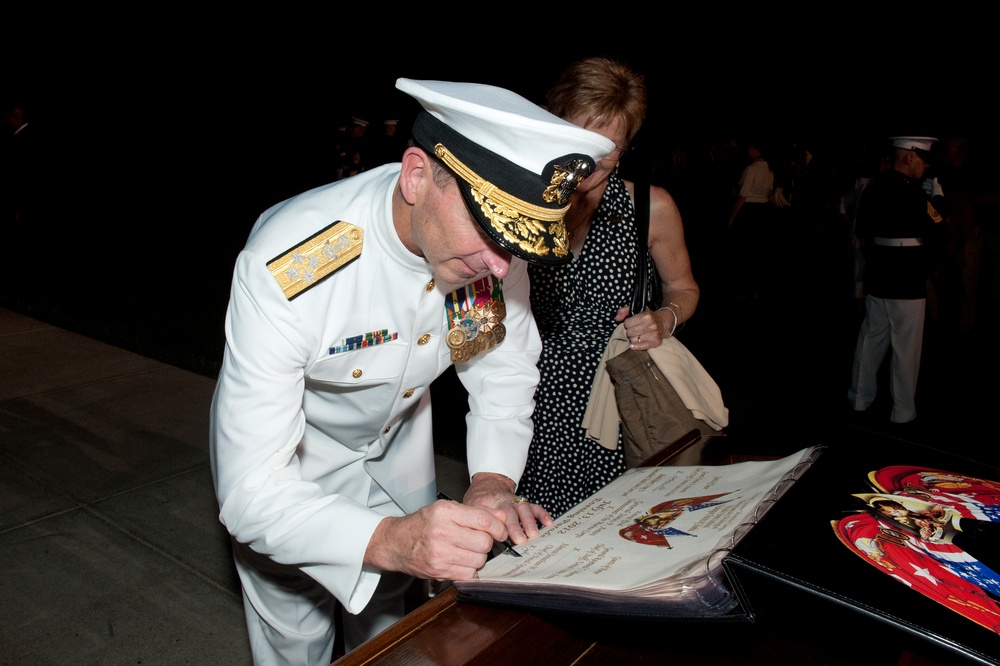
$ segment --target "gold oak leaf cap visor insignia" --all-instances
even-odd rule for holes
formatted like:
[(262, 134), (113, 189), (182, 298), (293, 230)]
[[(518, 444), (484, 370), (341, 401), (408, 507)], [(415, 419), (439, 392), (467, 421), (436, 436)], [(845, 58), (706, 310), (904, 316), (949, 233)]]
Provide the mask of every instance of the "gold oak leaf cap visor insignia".
[(414, 143), (439, 159), (457, 178), (464, 199), (474, 219), (491, 239), (514, 255), (533, 263), (560, 264), (569, 260), (568, 240), (563, 220), (569, 205), (569, 197), (578, 184), (593, 171), (595, 163), (610, 153), (616, 146), (607, 138), (563, 120), (513, 92), (486, 84), (422, 81), (400, 78), (396, 87), (415, 98), (425, 110), (417, 116), (413, 129)]

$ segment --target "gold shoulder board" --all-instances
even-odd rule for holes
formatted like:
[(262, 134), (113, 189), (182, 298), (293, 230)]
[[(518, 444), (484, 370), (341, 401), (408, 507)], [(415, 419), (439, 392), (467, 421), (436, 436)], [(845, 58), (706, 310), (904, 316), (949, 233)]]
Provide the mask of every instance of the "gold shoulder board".
[(268, 262), (267, 266), (288, 299), (291, 300), (303, 293), (358, 257), (362, 250), (364, 232), (361, 228), (343, 221), (336, 221), (296, 246)]

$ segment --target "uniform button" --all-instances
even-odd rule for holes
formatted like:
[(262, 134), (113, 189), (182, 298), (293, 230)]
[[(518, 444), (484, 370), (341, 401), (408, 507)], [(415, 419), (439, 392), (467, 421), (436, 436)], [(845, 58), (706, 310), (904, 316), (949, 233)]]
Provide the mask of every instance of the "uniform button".
[(433, 278), (427, 283), (425, 289), (428, 293), (429, 292), (433, 290), (435, 286), (435, 282)]
[(423, 345), (427, 344), (430, 340), (431, 338), (430, 334), (425, 333), (419, 337), (417, 341), (418, 345)]
[(412, 389), (408, 389), (403, 393), (403, 397), (406, 398), (410, 398), (414, 394), (414, 390)]
[(363, 374), (361, 369), (357, 369), (353, 370), (352, 375), (355, 378), (360, 378)]

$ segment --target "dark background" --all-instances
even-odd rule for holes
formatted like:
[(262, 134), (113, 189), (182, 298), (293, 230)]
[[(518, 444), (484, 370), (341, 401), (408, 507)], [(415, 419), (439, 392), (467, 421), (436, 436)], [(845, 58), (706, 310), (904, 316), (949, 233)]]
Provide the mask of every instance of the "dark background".
[[(72, 9), (25, 21), (14, 12), (4, 15), (0, 91), (6, 99), (25, 99), (33, 112), (32, 125), (45, 142), (51, 195), (48, 219), (27, 243), (6, 241), (0, 305), (211, 377), (216, 375), (223, 348), (223, 323), (233, 262), (259, 212), (285, 198), (333, 179), (332, 147), (336, 129), (358, 115), (378, 129), (382, 119), (412, 117), (416, 103), (393, 88), (397, 77), (474, 81), (507, 87), (538, 103), (564, 66), (581, 56), (606, 55), (626, 60), (646, 76), (650, 97), (649, 118), (624, 166), (634, 172), (668, 159), (676, 145), (694, 152), (730, 138), (763, 137), (775, 143), (807, 142), (830, 157), (850, 160), (859, 146), (893, 135), (934, 135), (960, 131), (995, 149), (999, 135), (1000, 104), (995, 93), (998, 59), (990, 18), (957, 9), (931, 16), (908, 9), (877, 22), (846, 7), (815, 9), (816, 16), (771, 16), (778, 8), (757, 7), (757, 22), (708, 6), (710, 17), (695, 22), (666, 7), (660, 17), (628, 18), (629, 7), (605, 7), (602, 15), (567, 21), (574, 8), (537, 7), (530, 16), (514, 15), (512, 6), (478, 8), (479, 13), (445, 15), (444, 6), (410, 8), (422, 16), (422, 25), (383, 6), (351, 6), (296, 13), (269, 8), (210, 17), (175, 5), (160, 13), (149, 7), (100, 15), (91, 9)], [(733, 308), (714, 283), (716, 235), (705, 223), (704, 206), (727, 208), (730, 183), (724, 189), (692, 201), (676, 190), (703, 299), (698, 314), (680, 336), (719, 382), (733, 412), (747, 416), (777, 407), (789, 428), (842, 412), (857, 324), (851, 304), (810, 246), (804, 249), (780, 284), (768, 285), (763, 302), (749, 309)], [(948, 343), (925, 354), (924, 404), (948, 404), (948, 412), (969, 413), (949, 384), (995, 383), (977, 348)], [(992, 404), (993, 391), (977, 393), (976, 404)], [(949, 374), (947, 382), (930, 379), (937, 366)]]
[(332, 177), (330, 154), (336, 128), (353, 115), (371, 120), (375, 131), (385, 117), (409, 118), (414, 111), (413, 100), (393, 89), (396, 77), (466, 80), (503, 85), (541, 104), (545, 89), (571, 60), (591, 54), (625, 59), (646, 75), (652, 103), (640, 143), (650, 155), (662, 156), (676, 142), (694, 143), (751, 134), (779, 140), (809, 141), (844, 152), (863, 141), (895, 134), (937, 135), (955, 128), (996, 139), (1000, 104), (993, 92), (998, 60), (994, 42), (981, 34), (985, 17), (957, 12), (952, 17), (897, 16), (877, 26), (871, 20), (829, 21), (753, 21), (685, 20), (677, 16), (650, 17), (650, 26), (622, 27), (621, 19), (592, 18), (590, 29), (563, 27), (555, 14), (478, 23), (483, 17), (455, 17), (454, 24), (409, 25), (384, 7), (344, 7), (345, 19), (310, 12), (209, 17), (202, 13), (187, 15), (175, 7), (168, 15), (86, 14), (9, 20), (2, 64), (3, 94), (29, 99), (38, 129), (56, 146), (51, 166), (64, 217), (80, 221), (86, 234), (112, 243), (136, 229), (153, 229), (163, 250), (182, 251), (219, 239), (238, 243), (256, 215), (270, 204)]

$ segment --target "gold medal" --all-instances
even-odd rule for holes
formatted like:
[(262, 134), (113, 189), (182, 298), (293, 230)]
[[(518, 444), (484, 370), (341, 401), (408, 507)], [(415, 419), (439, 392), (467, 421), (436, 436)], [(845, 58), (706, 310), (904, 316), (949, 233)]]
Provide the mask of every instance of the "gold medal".
[(467, 346), (464, 346), (460, 348), (453, 348), (451, 352), (451, 360), (454, 362), (463, 362), (469, 360), (471, 356)]
[[(495, 316), (497, 321), (501, 321), (505, 318), (506, 314), (505, 302), (497, 300), (493, 300), (490, 307), (492, 312)], [(503, 324), (497, 324), (501, 326)]]
[(460, 327), (456, 327), (449, 330), (446, 336), (446, 341), (449, 347), (454, 350), (460, 348), (465, 345), (467, 341), (467, 337), (464, 329)]

